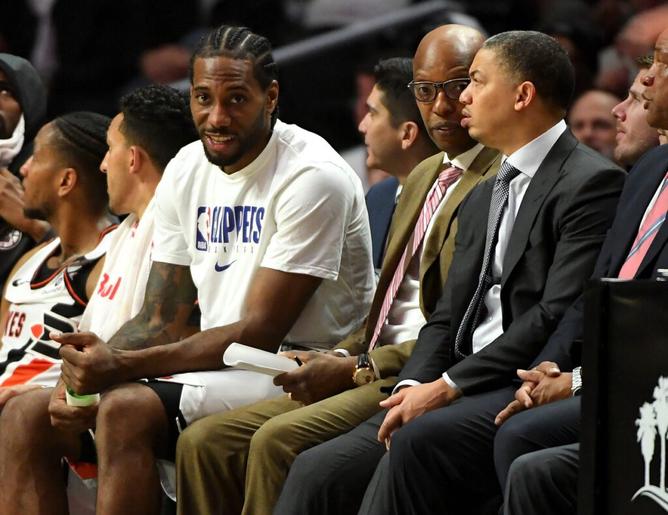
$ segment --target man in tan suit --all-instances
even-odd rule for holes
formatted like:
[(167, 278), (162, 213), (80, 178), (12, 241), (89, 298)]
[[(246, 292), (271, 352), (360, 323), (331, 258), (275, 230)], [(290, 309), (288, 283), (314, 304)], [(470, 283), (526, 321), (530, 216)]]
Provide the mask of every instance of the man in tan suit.
[(262, 515), (271, 513), (291, 464), (299, 452), (348, 431), (380, 410), (378, 402), (387, 397), (380, 388), (391, 386), (411, 352), (420, 327), (424, 324), (441, 294), (453, 252), (457, 209), (462, 200), (477, 183), (496, 172), (500, 159), (496, 152), (476, 143), (460, 125), (462, 105), (458, 101), (459, 95), (468, 84), (468, 66), (485, 39), (475, 29), (447, 24), (426, 35), (418, 47), (413, 64), (413, 80), (409, 86), (417, 101), (423, 121), (434, 143), (443, 151), (419, 164), (407, 179), (395, 212), (378, 286), (366, 324), (339, 344), (333, 353), (293, 352), (305, 364), (295, 371), (277, 377), (276, 381), (289, 395), (205, 418), (195, 423), (180, 436), (177, 451), (177, 493), (179, 514), (213, 513)]

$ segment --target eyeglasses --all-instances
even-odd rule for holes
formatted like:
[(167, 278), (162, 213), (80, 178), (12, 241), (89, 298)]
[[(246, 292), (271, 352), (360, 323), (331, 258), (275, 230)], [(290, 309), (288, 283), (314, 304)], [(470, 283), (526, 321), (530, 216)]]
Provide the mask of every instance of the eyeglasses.
[(456, 101), (470, 82), (470, 78), (458, 78), (442, 82), (420, 81), (411, 81), (407, 87), (411, 90), (417, 101), (426, 103), (433, 102), (437, 95), (439, 87), (444, 90), (445, 96)]

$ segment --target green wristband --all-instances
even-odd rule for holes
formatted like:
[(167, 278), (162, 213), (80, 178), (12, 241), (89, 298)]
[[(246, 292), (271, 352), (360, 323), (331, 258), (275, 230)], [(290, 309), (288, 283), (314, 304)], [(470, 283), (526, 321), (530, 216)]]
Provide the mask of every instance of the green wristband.
[(99, 403), (100, 398), (100, 394), (95, 394), (79, 395), (74, 392), (70, 387), (66, 387), (66, 401), (69, 406), (78, 407), (85, 407), (95, 405)]

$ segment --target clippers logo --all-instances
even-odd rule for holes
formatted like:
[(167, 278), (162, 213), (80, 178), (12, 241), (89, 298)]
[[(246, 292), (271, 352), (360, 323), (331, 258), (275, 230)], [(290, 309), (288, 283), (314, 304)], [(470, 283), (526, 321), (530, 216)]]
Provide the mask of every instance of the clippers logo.
[(198, 206), (197, 211), (196, 234), (196, 250), (206, 252), (217, 252), (221, 248), (223, 252), (228, 253), (228, 246), (247, 246), (259, 243), (262, 229), (265, 211), (263, 207), (243, 205), (236, 206)]

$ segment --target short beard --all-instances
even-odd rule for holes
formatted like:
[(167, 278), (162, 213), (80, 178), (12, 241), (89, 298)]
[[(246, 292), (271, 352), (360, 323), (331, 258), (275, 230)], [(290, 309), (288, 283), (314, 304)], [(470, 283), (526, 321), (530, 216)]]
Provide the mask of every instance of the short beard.
[[(240, 141), (239, 149), (234, 155), (224, 158), (210, 154), (206, 145), (204, 142), (204, 136), (202, 132), (200, 135), (205, 155), (212, 164), (221, 168), (235, 164), (243, 157), (245, 153), (255, 145), (260, 136), (255, 136), (260, 134), (264, 137), (266, 125), (264, 112), (261, 112), (252, 126), (250, 132), (251, 135), (243, 141)], [(269, 133), (271, 133), (271, 120), (269, 123)]]
[(44, 221), (48, 221), (48, 214), (45, 209), (33, 208), (24, 207), (23, 212), (25, 217), (32, 219)]
[(1, 116), (0, 118), (0, 139), (7, 139), (11, 138), (12, 134), (13, 133), (8, 133), (7, 127), (5, 121)]
[(205, 143), (203, 141), (202, 144), (206, 158), (212, 164), (221, 168), (231, 165), (237, 162), (242, 156), (246, 148), (240, 148), (239, 151), (232, 156), (225, 158), (211, 154), (208, 149)]

